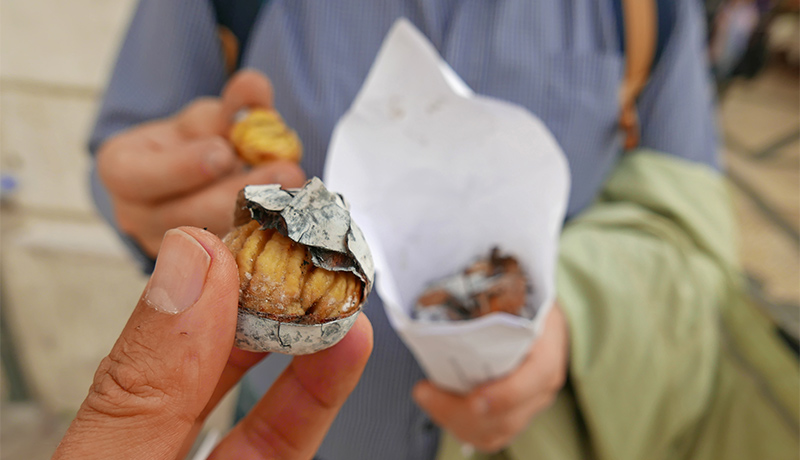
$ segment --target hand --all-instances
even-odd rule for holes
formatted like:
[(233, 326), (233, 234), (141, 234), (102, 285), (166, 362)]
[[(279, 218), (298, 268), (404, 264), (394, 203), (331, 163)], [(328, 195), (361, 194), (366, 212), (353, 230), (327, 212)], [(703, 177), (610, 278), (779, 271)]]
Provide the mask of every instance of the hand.
[(482, 385), (465, 395), (454, 394), (440, 389), (428, 381), (418, 382), (413, 391), (413, 397), (419, 406), (429, 414), (433, 421), (447, 430), (460, 440), (483, 452), (495, 452), (507, 446), (529, 423), (532, 418), (551, 404), (564, 384), (567, 374), (569, 341), (567, 324), (557, 302), (548, 314), (542, 334), (534, 343), (527, 357), (514, 372), (498, 380)]
[[(218, 238), (202, 230), (184, 227), (166, 233), (153, 275), (122, 333), (109, 355), (101, 362), (88, 395), (54, 455), (53, 459), (134, 458), (163, 459), (184, 458), (207, 414), (250, 368), (267, 355), (232, 349), (236, 326), (238, 298), (238, 270), (231, 254)], [(335, 346), (312, 355), (296, 357), (258, 404), (217, 446), (211, 457), (218, 459), (287, 459), (312, 458), (338, 411), (358, 381), (372, 349), (372, 328), (366, 317), (361, 314), (350, 332)]]
[(219, 98), (201, 98), (192, 103), (175, 116), (143, 124), (110, 138), (101, 147), (97, 155), (98, 172), (110, 195), (117, 223), (123, 233), (130, 235), (151, 258), (157, 254), (164, 231), (182, 225), (204, 227), (221, 237), (232, 227), (235, 198), (239, 190), (248, 184), (278, 183), (286, 187), (300, 187), (306, 178), (298, 165), (288, 162), (275, 162), (247, 171), (226, 139), (233, 117), (238, 110), (249, 106), (272, 107), (272, 88), (266, 77), (254, 71), (241, 71), (232, 78)]

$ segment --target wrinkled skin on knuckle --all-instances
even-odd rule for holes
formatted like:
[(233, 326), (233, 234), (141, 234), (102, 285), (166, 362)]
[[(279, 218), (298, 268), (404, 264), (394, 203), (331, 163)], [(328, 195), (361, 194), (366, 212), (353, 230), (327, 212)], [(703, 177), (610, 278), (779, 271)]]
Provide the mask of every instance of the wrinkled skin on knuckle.
[(101, 363), (95, 375), (91, 389), (85, 403), (88, 409), (98, 414), (116, 417), (129, 417), (163, 413), (170, 410), (177, 389), (173, 378), (174, 372), (170, 372), (159, 359), (157, 351), (150, 348), (136, 339), (121, 337), (117, 346)]
[(109, 356), (102, 361), (94, 380), (90, 393), (86, 400), (87, 408), (99, 414), (115, 417), (125, 417), (155, 413), (163, 404), (164, 393), (151, 385), (136, 370)]

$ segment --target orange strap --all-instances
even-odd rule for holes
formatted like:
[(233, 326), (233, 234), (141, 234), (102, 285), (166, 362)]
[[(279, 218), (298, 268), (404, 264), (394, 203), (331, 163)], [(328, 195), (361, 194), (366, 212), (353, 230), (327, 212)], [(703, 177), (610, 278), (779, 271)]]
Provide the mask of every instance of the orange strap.
[(620, 90), (620, 126), (625, 134), (625, 149), (632, 149), (638, 145), (640, 138), (640, 132), (638, 116), (636, 108), (636, 100), (648, 80), (655, 52), (657, 32), (656, 11), (655, 0), (622, 0), (625, 40), (625, 74)]
[(219, 26), (217, 30), (221, 45), (227, 73), (230, 75), (234, 73), (236, 69), (240, 45), (237, 38), (231, 30), (224, 26)]

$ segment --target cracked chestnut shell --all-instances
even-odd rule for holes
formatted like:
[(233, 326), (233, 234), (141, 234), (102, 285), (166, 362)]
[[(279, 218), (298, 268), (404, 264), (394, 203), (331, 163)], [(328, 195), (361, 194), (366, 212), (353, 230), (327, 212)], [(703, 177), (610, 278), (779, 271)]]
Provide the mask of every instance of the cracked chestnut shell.
[(312, 178), (301, 189), (283, 189), (276, 185), (248, 186), (240, 193), (235, 214), (235, 227), (223, 240), (235, 257), (239, 269), (240, 287), (236, 347), (254, 351), (275, 351), (288, 354), (307, 354), (332, 346), (345, 335), (361, 310), (372, 285), (374, 270), (370, 253), (362, 233), (352, 220), (343, 197), (327, 190), (318, 178)]

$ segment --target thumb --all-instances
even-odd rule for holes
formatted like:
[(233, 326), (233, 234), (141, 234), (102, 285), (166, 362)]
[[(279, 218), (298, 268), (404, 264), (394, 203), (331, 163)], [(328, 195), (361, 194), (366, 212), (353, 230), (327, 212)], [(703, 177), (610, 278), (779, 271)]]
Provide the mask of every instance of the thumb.
[(209, 400), (227, 360), (235, 332), (238, 291), (238, 275), (233, 258), (218, 238), (202, 230), (185, 227), (168, 231), (164, 237), (153, 275), (121, 335), (108, 356), (101, 362), (88, 395), (53, 458), (175, 458), (195, 420)]
[(228, 120), (232, 120), (237, 112), (242, 109), (258, 107), (267, 108), (273, 108), (273, 91), (271, 83), (265, 75), (253, 69), (246, 69), (238, 72), (229, 80), (222, 92), (222, 109), (223, 119)]

